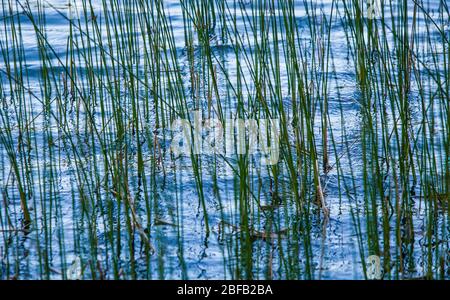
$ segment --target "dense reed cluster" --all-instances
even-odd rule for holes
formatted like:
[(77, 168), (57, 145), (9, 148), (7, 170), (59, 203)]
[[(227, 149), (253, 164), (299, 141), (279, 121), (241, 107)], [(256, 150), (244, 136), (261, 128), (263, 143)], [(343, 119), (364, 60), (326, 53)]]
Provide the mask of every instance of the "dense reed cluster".
[[(449, 229), (450, 161), (450, 17), (446, 0), (383, 0), (373, 12), (366, 0), (212, 0), (60, 0), (3, 0), (0, 12), (0, 279), (174, 279), (178, 278), (273, 279), (368, 278), (366, 259), (373, 254), (380, 258), (382, 279), (432, 278), (443, 279), (450, 277)], [(262, 164), (263, 155), (249, 155), (255, 141), (233, 146), (242, 148), (230, 156), (220, 150), (205, 154), (194, 151), (195, 114), (201, 116), (200, 122), (235, 120), (276, 120), (277, 137), (263, 142), (280, 148), (276, 163)], [(174, 153), (170, 147), (180, 134), (172, 125), (183, 119), (192, 127), (185, 135), (185, 153)]]

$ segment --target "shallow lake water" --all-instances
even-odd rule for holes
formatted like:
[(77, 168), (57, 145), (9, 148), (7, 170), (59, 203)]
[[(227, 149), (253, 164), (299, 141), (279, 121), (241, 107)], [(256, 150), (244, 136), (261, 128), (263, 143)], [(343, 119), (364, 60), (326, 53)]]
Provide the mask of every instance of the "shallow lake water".
[[(307, 85), (317, 96), (317, 104), (311, 104), (314, 146), (320, 162), (324, 153), (321, 104), (325, 96), (328, 101), (326, 117), (333, 142), (328, 143), (329, 169), (318, 174), (328, 213), (316, 203), (315, 184), (310, 173), (303, 175), (300, 163), (314, 165), (313, 161), (301, 160), (299, 151), (294, 158), (300, 170), (296, 179), (304, 192), (298, 206), (285, 154), (296, 146), (295, 128), (288, 126), (287, 135), (292, 144), (281, 143), (279, 168), (274, 179), (272, 166), (260, 165), (260, 155), (248, 155), (244, 185), (235, 171), (242, 172), (241, 157), (208, 154), (175, 156), (171, 154), (172, 130), (160, 124), (171, 124), (163, 118), (175, 118), (169, 106), (179, 105), (177, 95), (182, 89), (188, 114), (201, 110), (205, 119), (220, 107), (225, 116), (235, 115), (244, 106), (249, 112), (261, 83), (255, 80), (258, 70), (272, 71), (264, 85), (273, 86), (279, 99), (270, 103), (282, 103), (288, 122), (293, 124), (294, 114), (292, 86), (293, 67), (286, 48), (289, 42), (283, 17), (282, 1), (225, 1), (227, 8), (221, 8), (222, 2), (152, 1), (143, 9), (134, 1), (55, 1), (4, 1), (0, 24), (1, 125), (0, 164), (0, 279), (67, 279), (71, 271), (76, 278), (139, 279), (365, 279), (364, 262), (371, 255), (378, 254), (384, 264), (386, 252), (390, 253), (390, 265), (384, 269), (383, 278), (422, 278), (429, 272), (449, 278), (450, 255), (448, 246), (449, 222), (447, 205), (436, 209), (433, 217), (424, 195), (421, 170), (431, 167), (419, 160), (425, 147), (433, 150), (435, 180), (445, 187), (448, 170), (448, 111), (448, 99), (440, 99), (438, 89), (428, 72), (448, 78), (448, 45), (449, 27), (435, 28), (429, 20), (444, 24), (441, 0), (420, 1), (424, 6), (413, 22), (414, 6), (409, 6), (410, 22), (417, 24), (415, 46), (418, 62), (413, 74), (408, 95), (412, 157), (418, 170), (407, 171), (409, 192), (404, 214), (394, 213), (402, 186), (396, 187), (395, 170), (402, 174), (399, 166), (388, 166), (385, 183), (389, 205), (384, 205), (364, 172), (373, 166), (364, 157), (374, 141), (388, 143), (393, 157), (402, 153), (392, 137), (399, 122), (394, 117), (381, 120), (382, 113), (373, 108), (375, 127), (386, 121), (387, 137), (377, 130), (369, 144), (365, 144), (366, 116), (362, 90), (358, 79), (354, 37), (342, 1), (293, 1), (291, 14), (296, 26), (296, 46), (305, 57), (302, 72), (314, 72)], [(198, 40), (200, 29), (185, 29), (192, 11), (214, 19), (214, 26), (208, 29), (209, 47)], [(260, 37), (250, 25), (264, 26), (254, 20), (262, 10), (266, 23), (274, 17), (279, 27), (278, 36), (270, 29)], [(434, 145), (423, 145), (423, 102), (427, 108), (426, 116), (434, 120)], [(15, 163), (19, 166), (31, 215), (31, 224), (25, 224)], [(327, 44), (327, 68), (322, 68), (315, 53)], [(396, 38), (391, 31), (383, 35), (395, 58)], [(378, 52), (374, 49), (372, 69), (379, 68)], [(398, 15), (385, 9), (387, 25)], [(374, 209), (378, 227), (372, 228), (374, 220), (369, 220)], [(70, 91), (70, 80), (76, 81), (76, 92)], [(22, 113), (31, 129), (18, 118)], [(199, 165), (200, 183), (193, 162)], [(389, 61), (395, 74), (397, 61)], [(312, 34), (312, 22), (320, 32)], [(433, 98), (435, 105), (420, 100)], [(132, 196), (119, 197), (121, 190)], [(165, 108), (158, 97), (166, 97)], [(134, 124), (136, 110), (141, 119)], [(400, 155), (391, 159), (402, 163)], [(125, 187), (114, 186), (122, 180)], [(384, 155), (381, 147), (375, 155)]]

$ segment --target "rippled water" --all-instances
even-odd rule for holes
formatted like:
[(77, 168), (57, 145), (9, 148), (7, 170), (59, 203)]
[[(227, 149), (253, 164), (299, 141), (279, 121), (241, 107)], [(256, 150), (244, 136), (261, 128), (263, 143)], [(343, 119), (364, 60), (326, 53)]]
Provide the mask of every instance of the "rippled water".
[[(263, 212), (249, 199), (255, 229), (254, 240), (244, 254), (240, 246), (239, 182), (227, 162), (210, 155), (201, 156), (202, 184), (211, 233), (205, 234), (205, 221), (190, 158), (186, 156), (173, 160), (167, 150), (170, 144), (169, 132), (156, 127), (154, 115), (141, 125), (146, 138), (157, 137), (164, 154), (160, 161), (154, 161), (151, 142), (143, 146), (145, 183), (138, 177), (137, 146), (133, 136), (126, 132), (125, 142), (129, 157), (128, 170), (130, 189), (135, 196), (136, 211), (154, 248), (154, 254), (147, 251), (136, 230), (132, 240), (126, 230), (130, 212), (124, 213), (124, 206), (101, 189), (105, 165), (100, 143), (89, 144), (89, 131), (78, 132), (77, 116), (70, 112), (67, 127), (73, 131), (80, 157), (76, 158), (59, 137), (67, 134), (58, 123), (42, 116), (43, 70), (41, 52), (34, 26), (18, 5), (13, 11), (19, 11), (28, 90), (38, 96), (27, 96), (28, 108), (35, 107), (34, 134), (39, 152), (32, 152), (29, 163), (35, 181), (31, 185), (35, 191), (30, 197), (34, 222), (29, 231), (20, 230), (22, 217), (19, 193), (15, 184), (6, 147), (0, 145), (0, 183), (3, 193), (0, 218), (0, 278), (60, 278), (77, 256), (81, 258), (84, 279), (103, 274), (107, 278), (114, 278), (114, 268), (119, 269), (120, 278), (132, 278), (133, 267), (137, 278), (192, 279), (213, 279), (249, 277), (244, 270), (244, 260), (250, 255), (253, 278), (364, 279), (358, 236), (366, 236), (361, 136), (362, 111), (361, 94), (347, 36), (341, 18), (333, 17), (329, 42), (333, 60), (328, 88), (329, 120), (335, 142), (330, 165), (335, 166), (338, 157), (340, 166), (321, 176), (331, 217), (324, 221), (317, 206), (310, 206), (307, 226), (297, 215), (287, 173), (280, 177), (281, 186), (279, 195), (286, 203)], [(63, 74), (67, 71), (69, 23), (66, 17), (70, 15), (67, 0), (42, 2), (42, 7), (29, 0), (31, 11), (37, 15), (40, 9), (45, 9), (46, 46), (52, 74)], [(178, 65), (163, 68), (178, 70), (186, 84), (183, 88), (189, 96), (191, 73), (181, 1), (164, 1), (164, 10), (169, 17)], [(74, 20), (79, 20), (84, 32), (74, 31), (77, 38), (83, 38), (87, 45), (78, 45), (80, 50), (99, 51), (98, 41), (87, 44), (86, 31), (93, 17), (97, 20), (105, 48), (111, 51), (117, 37), (106, 30), (105, 9), (101, 1), (91, 1), (93, 14), (81, 16), (83, 1), (76, 1), (72, 12)], [(428, 246), (425, 236), (427, 211), (418, 196), (411, 206), (414, 222), (413, 261), (405, 277), (424, 277), (425, 251)], [(234, 40), (221, 38), (221, 27), (217, 26), (210, 40), (210, 50), (221, 62), (233, 85), (237, 85), (238, 75)], [(263, 205), (270, 204), (273, 180), (265, 168), (259, 168), (256, 164), (250, 168), (249, 181)], [(312, 41), (304, 1), (295, 1), (295, 16), (301, 38), (299, 47), (311, 48)], [(136, 38), (137, 46), (129, 52), (124, 44), (124, 52), (137, 68), (146, 64), (144, 56), (146, 46), (142, 32), (128, 32), (129, 38)], [(289, 117), (292, 109), (288, 77), (289, 67), (283, 54), (278, 64), (284, 105)], [(76, 170), (84, 167), (98, 198), (95, 203), (88, 203), (80, 197), (80, 182)], [(245, 36), (249, 22), (244, 10), (236, 9), (236, 26), (248, 51), (257, 51), (252, 37)], [(225, 112), (235, 112), (239, 101), (229, 96), (230, 88), (218, 66), (218, 91), (228, 100), (221, 105)], [(410, 99), (415, 133), (420, 132), (421, 110), (419, 96), (422, 89), (412, 82)], [(3, 57), (0, 61), (4, 110), (10, 113), (12, 125), (17, 121), (13, 116), (15, 108), (7, 105), (14, 86), (9, 86)], [(256, 87), (251, 75), (251, 63), (243, 59), (241, 63), (246, 86), (241, 97), (252, 98)], [(329, 16), (331, 11), (338, 16), (332, 0), (315, 1), (317, 15)], [(55, 137), (58, 159), (50, 160), (47, 149), (49, 132)], [(76, 66), (80, 82), (88, 79), (87, 72), (93, 70), (81, 60)], [(316, 146), (321, 149), (321, 116), (318, 111), (315, 115)], [(416, 41), (428, 47), (426, 38), (440, 40), (440, 31), (426, 32), (422, 32), (423, 40)], [(435, 221), (444, 235), (448, 234), (448, 220), (445, 213)], [(195, 68), (202, 71), (202, 47), (195, 40), (194, 55), (199, 62)], [(437, 15), (440, 1), (426, 1), (426, 10)], [(0, 40), (3, 49), (9, 49), (6, 28), (1, 25)], [(342, 181), (354, 184), (355, 190), (351, 199), (342, 189)], [(120, 73), (120, 63), (108, 58), (106, 66)], [(132, 110), (126, 92), (121, 92), (124, 110)], [(442, 239), (441, 244), (448, 269), (448, 240)], [(262, 237), (271, 219), (275, 220), (268, 231), (275, 233), (272, 239)], [(446, 159), (437, 142), (436, 160), (441, 162)], [(144, 97), (139, 102), (140, 107), (150, 106), (152, 113), (156, 110), (153, 102), (146, 103)], [(193, 96), (186, 100), (190, 110), (198, 107)], [(308, 227), (309, 251), (305, 249), (304, 225)], [(445, 130), (445, 122), (436, 120), (436, 132)], [(441, 42), (435, 42), (435, 50), (426, 53), (438, 53), (443, 51)], [(102, 129), (101, 115), (98, 109), (93, 117)], [(397, 252), (394, 231), (390, 245), (393, 254)], [(9, 17), (4, 9), (0, 21), (7, 25)], [(285, 35), (280, 30), (279, 45), (286, 45)], [(137, 72), (143, 81), (148, 74), (141, 67)], [(166, 88), (169, 76), (163, 75), (160, 84)], [(250, 11), (253, 1), (239, 2)], [(12, 135), (16, 140), (20, 133), (13, 125)], [(269, 33), (267, 37), (273, 50), (274, 37)], [(48, 104), (57, 115), (58, 107), (53, 102)], [(361, 228), (358, 234), (356, 215), (360, 216)], [(91, 219), (84, 212), (85, 206), (92, 212)], [(82, 106), (79, 110), (83, 121), (86, 112)], [(141, 85), (139, 95), (145, 95), (146, 87)], [(423, 141), (418, 139), (414, 146), (420, 148)], [(427, 21), (419, 14), (419, 25)], [(102, 59), (96, 55), (95, 67)], [(306, 265), (312, 267), (307, 277)], [(434, 90), (431, 82), (426, 91)], [(122, 7), (125, 14), (127, 6), (125, 1)], [(85, 165), (76, 164), (76, 159), (82, 161)], [(343, 14), (343, 7), (339, 6), (339, 13)], [(46, 265), (51, 270), (46, 276)], [(203, 100), (203, 109), (209, 105)], [(393, 217), (391, 227), (397, 224)], [(115, 215), (110, 220), (108, 212)], [(307, 251), (313, 255), (306, 258)], [(324, 22), (319, 16), (317, 22)]]

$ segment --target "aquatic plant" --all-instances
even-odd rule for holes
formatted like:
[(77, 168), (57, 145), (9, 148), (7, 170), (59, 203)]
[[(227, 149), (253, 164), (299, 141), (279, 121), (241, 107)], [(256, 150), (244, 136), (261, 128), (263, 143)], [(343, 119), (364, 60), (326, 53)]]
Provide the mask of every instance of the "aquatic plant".
[[(39, 279), (171, 279), (175, 278), (274, 279), (371, 278), (375, 269), (383, 279), (449, 279), (450, 112), (449, 107), (450, 14), (446, 0), (382, 1), (374, 8), (369, 0), (307, 0), (289, 1), (267, 0), (175, 0), (171, 1), (113, 0), (4, 0), (0, 12), (0, 279)], [(376, 257), (382, 265), (368, 270), (367, 257)], [(274, 148), (280, 149), (272, 159), (265, 156)], [(185, 150), (176, 154), (174, 146)]]

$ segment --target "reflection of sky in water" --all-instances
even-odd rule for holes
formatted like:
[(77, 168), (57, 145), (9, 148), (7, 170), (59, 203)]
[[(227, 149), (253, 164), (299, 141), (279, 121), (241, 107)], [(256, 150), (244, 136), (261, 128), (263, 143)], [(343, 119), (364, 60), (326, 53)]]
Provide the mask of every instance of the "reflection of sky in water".
[[(215, 171), (218, 177), (220, 199), (214, 194), (212, 181), (205, 178), (203, 184), (212, 231), (208, 239), (204, 235), (204, 226), (190, 160), (186, 158), (177, 160), (175, 167), (167, 155), (166, 175), (156, 171), (158, 208), (154, 208), (155, 217), (170, 224), (154, 225), (151, 234), (158, 253), (150, 257), (152, 279), (161, 276), (158, 266), (164, 265), (164, 278), (178, 278), (183, 276), (183, 269), (187, 270), (187, 276), (192, 279), (232, 278), (232, 271), (237, 263), (233, 248), (239, 234), (237, 229), (223, 224), (220, 206), (225, 219), (232, 223), (239, 220), (235, 201), (236, 195), (233, 170), (225, 163), (219, 162)], [(335, 19), (331, 31), (331, 46), (334, 73), (330, 75), (329, 88), (330, 114), (329, 119), (333, 132), (342, 173), (338, 174), (335, 167), (324, 180), (331, 215), (324, 236), (321, 221), (312, 220), (311, 243), (316, 278), (362, 278), (361, 262), (351, 207), (363, 214), (363, 208), (353, 199), (339, 199), (338, 176), (350, 181), (350, 162), (348, 156), (352, 158), (352, 171), (356, 178), (357, 194), (362, 193), (360, 129), (361, 109), (353, 61), (347, 45), (347, 37), (340, 22)], [(58, 243), (63, 232), (66, 255), (65, 260), (69, 263), (76, 258), (75, 247), (86, 262), (89, 258), (88, 230), (77, 215), (81, 209), (78, 201), (72, 201), (72, 193), (76, 188), (72, 158), (62, 154), (58, 167), (59, 172), (58, 185), (59, 193), (55, 203), (59, 216), (52, 215), (50, 221), (53, 227), (49, 237), (54, 245), (52, 256), (52, 269), (59, 270), (61, 265)], [(46, 33), (48, 41), (59, 58), (65, 58), (69, 28), (66, 18), (68, 14), (67, 0), (46, 3)], [(37, 250), (43, 232), (40, 227), (25, 237), (20, 234), (12, 235), (10, 243), (15, 246), (9, 253), (12, 257), (21, 257), (21, 268), (30, 272), (21, 276), (34, 278), (38, 269)], [(273, 278), (283, 278), (279, 249), (292, 247), (294, 241), (284, 237), (270, 245), (264, 241), (258, 240), (253, 243), (253, 260), (256, 277), (264, 279), (267, 267), (264, 260), (273, 253)], [(39, 51), (33, 26), (26, 17), (21, 16), (22, 34), (30, 89), (38, 94), (41, 88)], [(184, 26), (181, 7), (178, 1), (164, 1), (165, 11), (170, 17), (182, 77), (189, 82), (189, 63), (185, 45)], [(234, 41), (220, 38), (220, 28), (215, 27), (217, 34), (211, 37), (211, 48), (216, 59), (222, 63), (233, 85), (237, 82), (236, 57), (234, 51)], [(309, 48), (312, 42), (308, 30), (306, 13), (302, 1), (297, 1), (294, 11), (301, 38), (298, 42), (298, 47)], [(419, 200), (414, 207), (415, 226), (417, 231), (416, 253), (419, 264), (424, 230), (424, 208), (419, 206)], [(104, 255), (110, 246), (105, 243), (107, 229), (100, 216), (96, 229), (98, 240), (98, 260), (103, 261), (110, 259)], [(286, 61), (282, 56), (279, 64), (282, 88), (289, 116), (291, 112)], [(242, 41), (251, 51), (255, 50), (254, 35), (246, 36), (242, 11), (237, 9), (237, 27), (242, 36)], [(250, 75), (253, 67), (249, 61), (241, 60), (242, 68), (248, 83), (243, 96), (250, 96), (254, 93), (255, 87)], [(280, 229), (291, 225), (284, 222), (295, 217), (289, 208), (279, 207), (274, 212), (280, 219)], [(93, 1), (92, 6), (97, 19), (102, 25), (102, 41), (107, 42), (107, 33), (104, 29), (101, 1)], [(438, 31), (427, 32), (419, 26), (418, 31), (423, 40), (419, 39), (417, 49), (426, 45), (426, 37), (439, 38)], [(135, 258), (138, 272), (146, 273), (146, 256), (137, 249)], [(414, 119), (414, 108), (420, 118), (420, 104), (413, 98), (418, 96), (418, 88), (413, 80), (411, 97)], [(211, 179), (213, 157), (202, 157), (205, 177)], [(262, 169), (263, 199), (268, 200), (270, 178)], [(317, 7), (319, 13), (329, 15), (333, 1), (320, 1)], [(10, 203), (10, 214), (19, 219), (19, 199), (15, 197), (15, 202)], [(5, 186), (8, 181), (9, 167), (0, 172), (0, 185)], [(320, 150), (320, 115), (316, 115), (317, 146)], [(65, 70), (57, 59), (53, 57), (52, 63), (58, 74)], [(138, 211), (142, 216), (142, 223), (147, 224), (144, 204), (138, 204)], [(179, 261), (179, 241), (178, 235), (182, 236), (184, 262)], [(225, 98), (228, 92), (224, 79), (219, 84), (219, 91)], [(121, 258), (123, 266), (129, 264), (128, 250), (123, 250)], [(101, 162), (103, 156), (94, 157), (88, 153), (83, 158), (88, 164), (95, 158)], [(198, 57), (202, 56), (200, 44), (196, 40), (194, 54)], [(36, 111), (36, 126), (44, 126), (44, 120)], [(230, 110), (236, 109), (236, 102), (226, 102), (223, 107)], [(349, 156), (342, 141), (345, 134), (350, 144)], [(4, 166), (8, 166), (5, 149), (0, 148)], [(59, 128), (55, 123), (50, 125), (49, 130), (57, 135)], [(430, 16), (435, 15), (436, 1), (431, 1)], [(43, 160), (33, 156), (33, 166), (41, 165)], [(38, 140), (43, 140), (43, 133), (38, 130), (33, 133)], [(43, 214), (41, 206), (32, 205), (37, 215)], [(82, 1), (72, 1), (79, 12), (82, 8)], [(284, 186), (283, 196), (290, 199), (288, 187)], [(74, 16), (79, 16), (83, 27), (86, 21), (74, 9)], [(420, 59), (425, 63), (432, 63), (425, 54)], [(3, 233), (0, 237), (0, 245), (7, 244)], [(444, 126), (437, 120), (436, 129), (442, 131)], [(0, 42), (5, 43), (5, 34), (0, 31)], [(152, 171), (152, 166), (148, 163), (145, 167), (149, 175)], [(257, 230), (263, 230), (265, 220), (261, 220)], [(0, 257), (0, 267), (4, 267), (6, 257)], [(251, 10), (251, 2), (244, 1), (244, 7)], [(39, 100), (30, 97), (35, 106), (39, 107)], [(280, 45), (286, 42), (280, 30)], [(336, 157), (332, 154), (330, 164), (336, 164)], [(142, 40), (141, 32), (135, 32), (137, 39)], [(151, 153), (144, 153), (146, 159), (151, 160)], [(438, 42), (434, 52), (442, 51)], [(4, 84), (3, 90), (10, 93), (9, 87)], [(32, 200), (39, 204), (39, 194)], [(37, 6), (30, 0), (30, 5), (33, 10)], [(80, 74), (84, 71), (83, 66), (78, 65)], [(299, 257), (299, 264), (304, 263), (304, 257)], [(124, 230), (122, 239), (127, 240), (127, 235)], [(420, 24), (424, 22), (423, 16), (419, 16)], [(301, 274), (290, 277), (302, 278)], [(395, 248), (395, 243), (391, 241), (391, 247)], [(422, 147), (420, 139), (416, 144)], [(113, 203), (114, 211), (118, 206)], [(60, 276), (54, 271), (55, 278)], [(269, 33), (268, 40), (273, 38)]]

